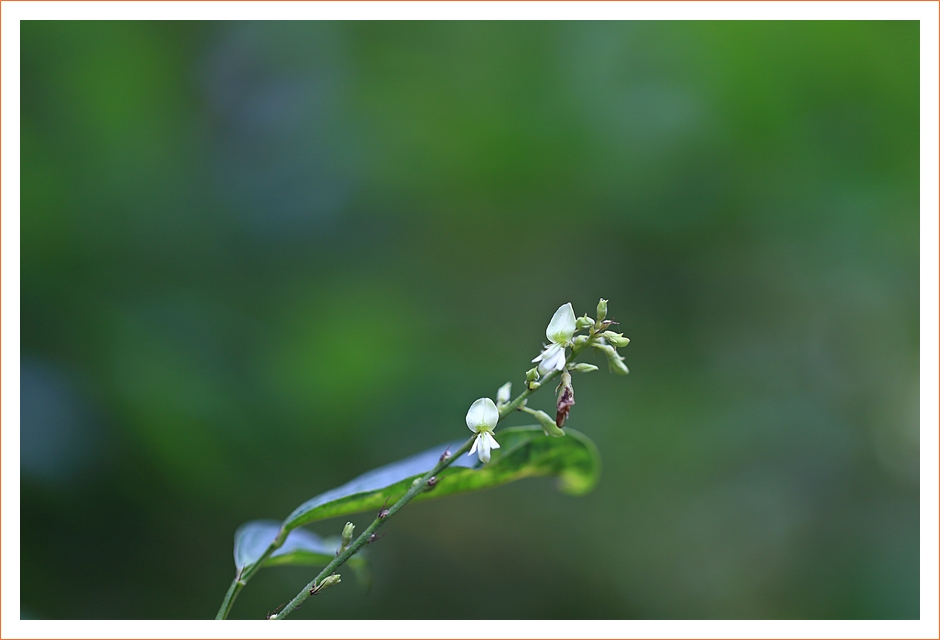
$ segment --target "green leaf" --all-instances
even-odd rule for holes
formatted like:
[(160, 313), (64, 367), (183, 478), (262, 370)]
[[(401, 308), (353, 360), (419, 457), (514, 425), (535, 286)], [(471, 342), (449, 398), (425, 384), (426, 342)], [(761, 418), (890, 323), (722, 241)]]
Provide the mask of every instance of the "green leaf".
[[(336, 536), (323, 538), (312, 532), (298, 528), (290, 533), (282, 546), (265, 561), (264, 567), (281, 565), (326, 566), (335, 556), (336, 549), (340, 546), (340, 538)], [(261, 556), (280, 531), (281, 523), (270, 520), (258, 520), (246, 523), (240, 526), (235, 534), (234, 554), (236, 567), (239, 572), (255, 563)], [(352, 565), (363, 565), (365, 560), (360, 556), (356, 556), (347, 562)]]
[[(591, 490), (596, 483), (600, 470), (600, 458), (595, 444), (584, 435), (570, 428), (566, 429), (567, 437), (551, 438), (545, 436), (541, 426), (506, 427), (495, 434), (502, 448), (493, 450), (491, 462), (485, 466), (474, 456), (463, 455), (440, 474), (435, 489), (415, 496), (416, 501), (493, 487), (526, 477), (553, 476), (559, 478), (560, 490), (571, 495), (581, 495)], [(463, 440), (437, 446), (424, 452), (366, 473), (341, 486), (310, 499), (295, 510), (282, 525), (289, 531), (314, 521), (382, 508), (384, 503), (392, 504), (406, 492), (415, 478), (420, 477), (435, 465), (446, 448), (455, 451), (463, 444)], [(278, 533), (274, 528), (268, 542)], [(256, 558), (265, 550), (263, 546)]]

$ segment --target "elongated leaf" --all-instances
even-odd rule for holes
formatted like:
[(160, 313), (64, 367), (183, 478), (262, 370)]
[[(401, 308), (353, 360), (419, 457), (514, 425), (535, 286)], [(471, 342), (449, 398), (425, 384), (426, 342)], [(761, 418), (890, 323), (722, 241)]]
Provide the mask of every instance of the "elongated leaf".
[[(334, 558), (336, 550), (340, 544), (339, 536), (323, 538), (312, 532), (302, 529), (296, 529), (289, 534), (283, 545), (266, 560), (263, 566), (288, 565), (325, 566)], [(257, 561), (277, 535), (282, 523), (270, 520), (257, 520), (242, 525), (236, 530), (234, 552), (236, 568), (241, 571)], [(348, 561), (352, 565), (362, 564), (365, 560), (360, 556), (355, 556)]]
[[(540, 426), (502, 428), (496, 435), (502, 448), (493, 450), (491, 462), (483, 466), (475, 456), (462, 456), (440, 474), (435, 489), (417, 496), (416, 501), (493, 487), (526, 477), (553, 476), (560, 478), (560, 491), (574, 495), (581, 495), (591, 490), (596, 483), (600, 469), (599, 453), (593, 442), (581, 433), (569, 428), (565, 437), (546, 437)], [(407, 491), (414, 479), (421, 476), (434, 466), (445, 449), (456, 450), (464, 441), (456, 441), (435, 447), (427, 451), (366, 473), (341, 486), (310, 499), (295, 510), (284, 522), (285, 529), (289, 530), (318, 520), (378, 509), (387, 501), (391, 505)], [(275, 528), (268, 543), (277, 533)]]

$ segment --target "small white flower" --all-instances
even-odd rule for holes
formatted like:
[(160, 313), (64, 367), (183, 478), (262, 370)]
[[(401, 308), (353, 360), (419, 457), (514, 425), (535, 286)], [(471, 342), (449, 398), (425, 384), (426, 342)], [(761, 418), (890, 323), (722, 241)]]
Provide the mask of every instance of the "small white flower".
[(540, 373), (544, 375), (554, 370), (561, 370), (565, 367), (566, 355), (565, 350), (571, 343), (572, 338), (576, 330), (576, 318), (571, 303), (567, 303), (558, 308), (552, 318), (546, 331), (546, 336), (550, 342), (539, 355), (531, 362), (539, 362), (538, 368)]
[(468, 455), (471, 455), (476, 452), (483, 463), (489, 462), (491, 449), (501, 448), (493, 436), (493, 430), (499, 421), (499, 412), (494, 402), (488, 398), (480, 398), (473, 403), (467, 413), (466, 422), (469, 429), (477, 433), (477, 436)]

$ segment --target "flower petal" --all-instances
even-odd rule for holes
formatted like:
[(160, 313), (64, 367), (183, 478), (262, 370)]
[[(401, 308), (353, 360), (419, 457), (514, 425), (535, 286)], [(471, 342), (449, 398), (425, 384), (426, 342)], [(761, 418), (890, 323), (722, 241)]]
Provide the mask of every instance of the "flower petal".
[(480, 398), (473, 403), (468, 411), (466, 418), (467, 425), (472, 431), (491, 430), (496, 426), (499, 420), (499, 412), (494, 402), (488, 398)]
[(547, 338), (554, 343), (561, 344), (566, 344), (570, 342), (576, 330), (576, 317), (570, 302), (558, 308), (552, 318), (546, 331)]
[(478, 452), (479, 459), (484, 463), (488, 463), (490, 460), (490, 445), (487, 432), (481, 432), (477, 440), (481, 443)]
[(544, 351), (542, 355), (542, 360), (538, 366), (539, 373), (543, 375), (555, 370), (560, 370), (564, 369), (567, 357), (566, 358), (565, 348), (559, 344), (553, 344)]
[(473, 455), (477, 450), (478, 444), (480, 440), (480, 436), (478, 433), (478, 435), (474, 440), (471, 448), (468, 454), (469, 455)]
[(466, 418), (466, 422), (469, 429), (473, 431), (477, 431), (494, 428), (499, 420), (499, 412), (494, 402), (488, 398), (480, 398), (473, 403), (468, 411)]
[(532, 360), (532, 362), (543, 362), (547, 360), (552, 358), (559, 350), (563, 350), (563, 348), (560, 344), (552, 343), (547, 346), (543, 348), (543, 350), (537, 357)]
[(565, 365), (566, 359), (565, 349), (561, 348), (556, 352), (552, 358), (547, 364), (547, 366), (554, 370), (563, 370)]
[(483, 432), (481, 435), (483, 439), (487, 442), (489, 448), (496, 449), (500, 448), (499, 443), (495, 439), (492, 433), (488, 432)]

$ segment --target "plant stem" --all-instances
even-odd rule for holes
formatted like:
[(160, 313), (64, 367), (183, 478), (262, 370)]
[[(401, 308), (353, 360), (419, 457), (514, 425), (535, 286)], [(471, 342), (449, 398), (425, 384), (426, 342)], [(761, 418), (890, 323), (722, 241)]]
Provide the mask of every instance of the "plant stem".
[(263, 564), (272, 553), (282, 546), (287, 535), (282, 529), (258, 560), (247, 568), (244, 572), (238, 572), (232, 582), (226, 594), (215, 619), (218, 620), (226, 619), (231, 609), (238, 594), (248, 581), (263, 565)]
[(321, 581), (341, 566), (363, 546), (371, 540), (376, 530), (389, 518), (421, 492), (428, 490), (428, 480), (452, 464), (457, 457), (469, 451), (476, 436), (469, 439), (447, 458), (443, 459), (423, 476), (417, 479), (403, 496), (389, 508), (384, 518), (377, 517), (347, 549), (333, 560), (285, 606), (283, 610), (268, 619), (279, 620), (287, 616), (302, 604)]
[(226, 618), (240, 590), (244, 585), (237, 575), (233, 580), (223, 600), (223, 602), (215, 618), (217, 620), (222, 620)]

